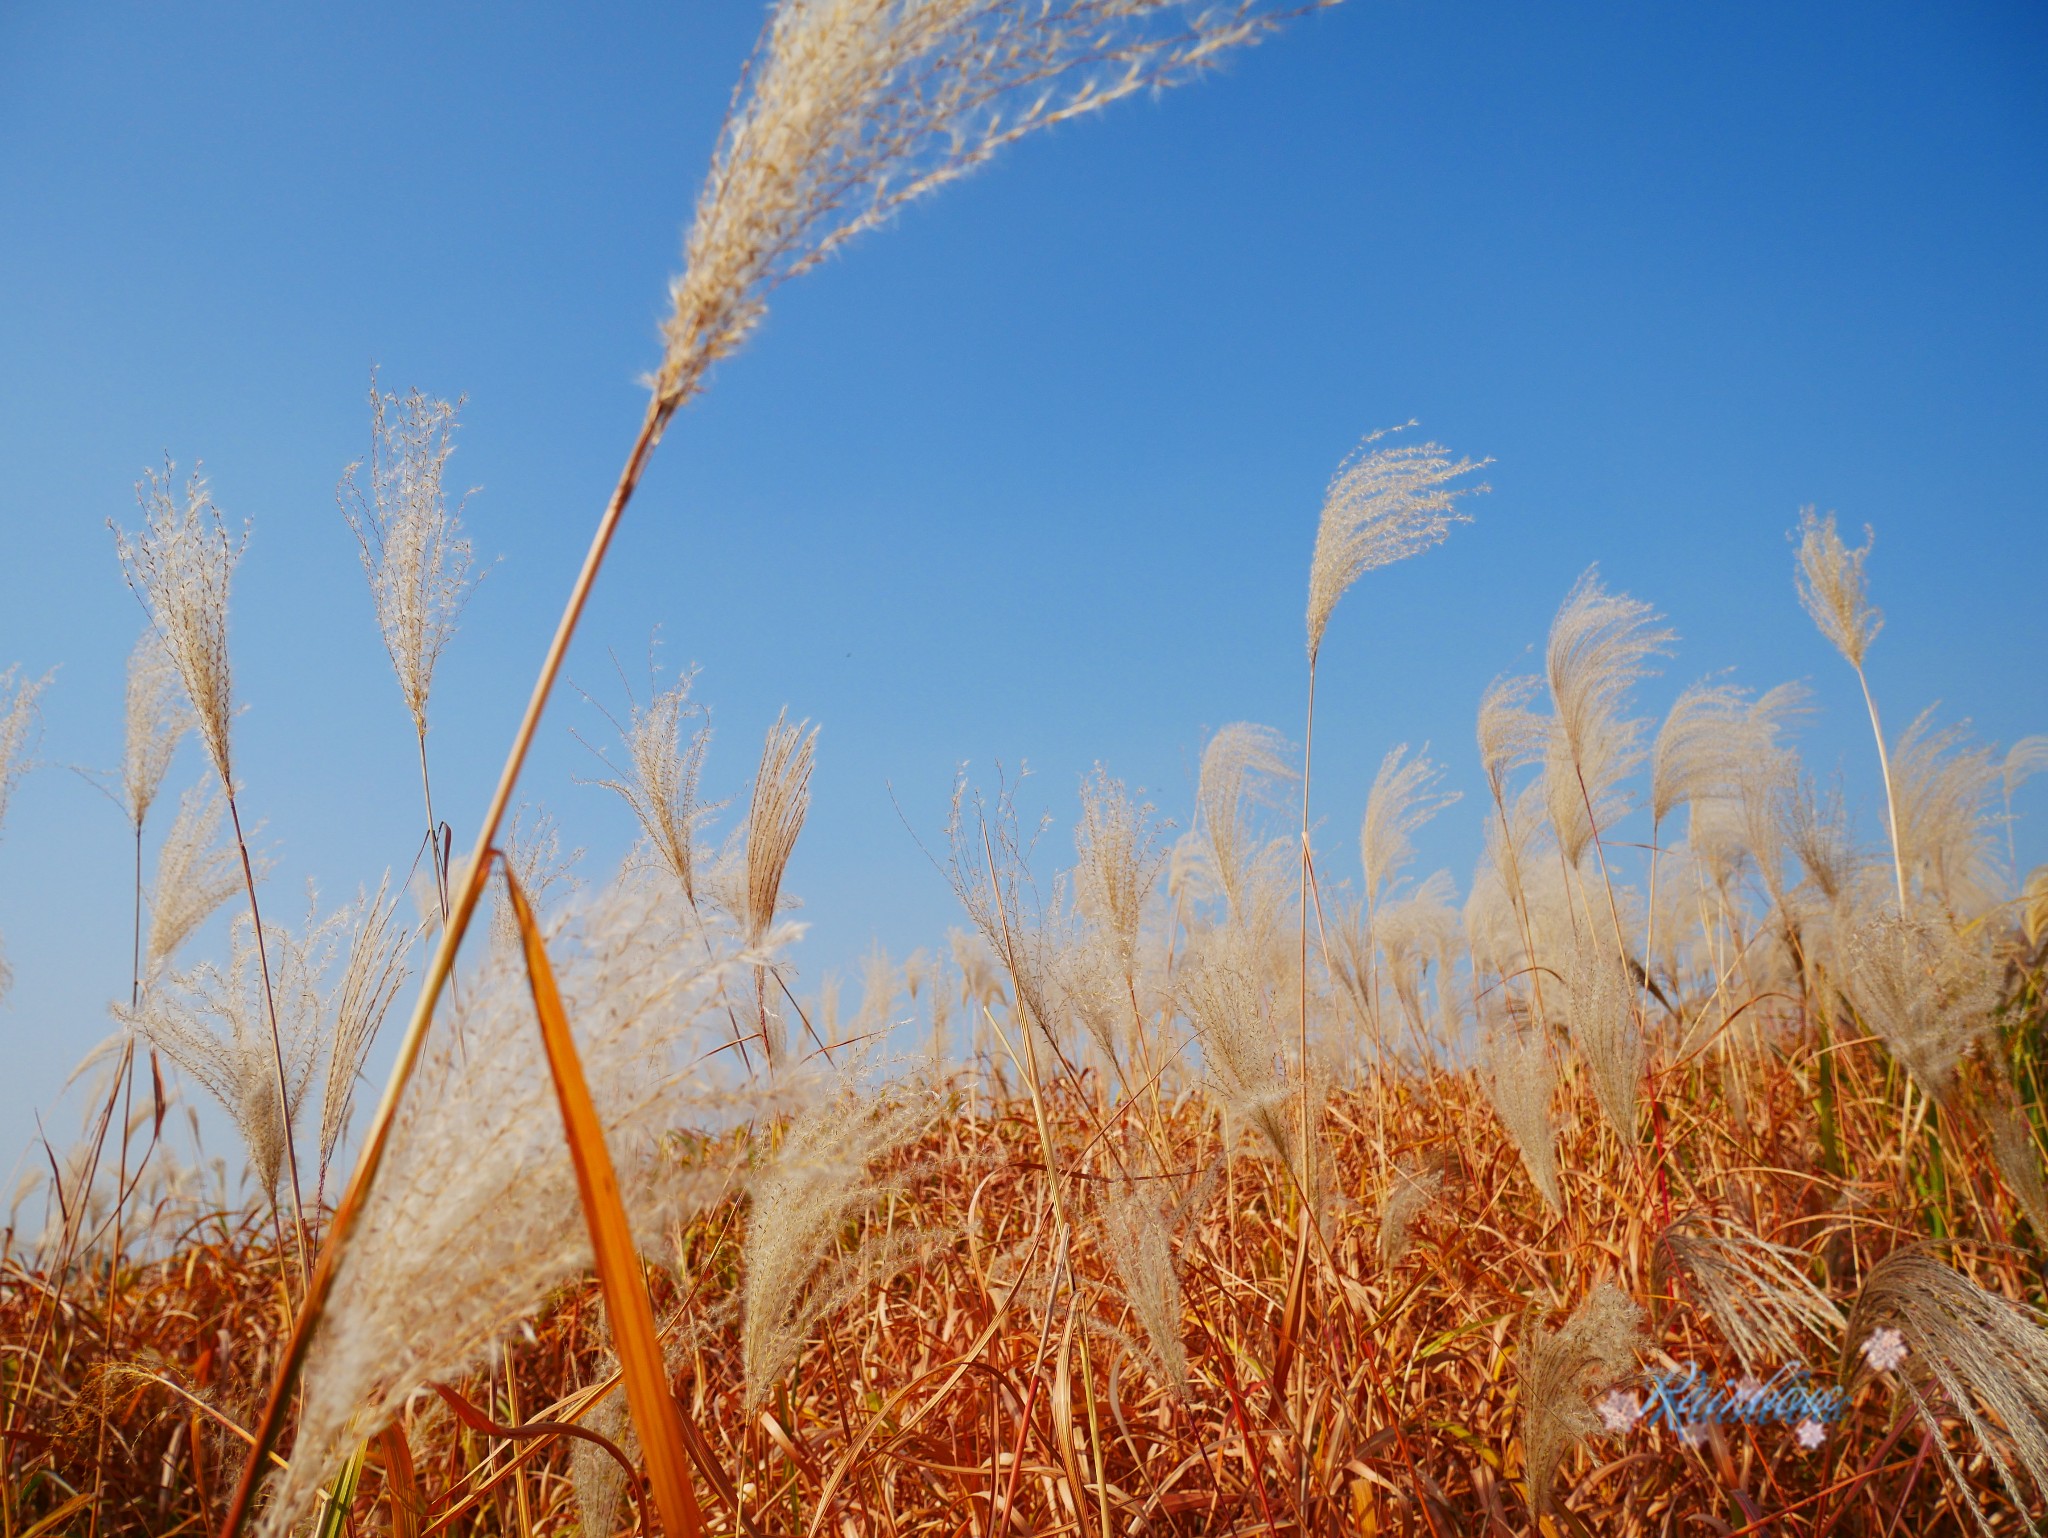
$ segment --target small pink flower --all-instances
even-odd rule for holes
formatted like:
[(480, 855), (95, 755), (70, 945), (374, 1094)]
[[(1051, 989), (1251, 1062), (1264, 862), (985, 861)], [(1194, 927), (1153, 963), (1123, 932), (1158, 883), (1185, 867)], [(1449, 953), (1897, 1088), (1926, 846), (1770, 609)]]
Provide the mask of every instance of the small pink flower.
[(1860, 1349), (1867, 1362), (1877, 1371), (1890, 1371), (1897, 1368), (1905, 1359), (1909, 1349), (1899, 1329), (1886, 1327), (1875, 1330), (1863, 1342)]
[(1619, 1435), (1628, 1431), (1643, 1413), (1643, 1405), (1636, 1394), (1619, 1389), (1612, 1389), (1595, 1403), (1594, 1407), (1610, 1434)]
[(1822, 1423), (1809, 1417), (1801, 1420), (1795, 1428), (1796, 1439), (1802, 1449), (1809, 1451), (1819, 1448), (1825, 1440), (1826, 1428)]
[(1687, 1447), (1698, 1448), (1706, 1442), (1709, 1428), (1707, 1422), (1695, 1420), (1682, 1423), (1678, 1429), (1679, 1440)]

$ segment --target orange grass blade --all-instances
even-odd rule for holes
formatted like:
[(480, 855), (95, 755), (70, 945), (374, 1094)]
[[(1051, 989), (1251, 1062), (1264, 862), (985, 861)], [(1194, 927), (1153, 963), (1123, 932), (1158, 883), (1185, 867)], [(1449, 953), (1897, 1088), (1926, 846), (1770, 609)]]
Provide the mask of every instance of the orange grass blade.
[(640, 1436), (657, 1507), (669, 1538), (698, 1538), (701, 1520), (690, 1476), (690, 1457), (681, 1422), (681, 1409), (671, 1392), (641, 1265), (599, 1120), (580, 1062), (538, 924), (509, 864), (494, 850), (503, 869), (524, 952), (532, 994), (565, 1125), (565, 1129), (634, 1424)]
[(424, 1505), (403, 1425), (394, 1424), (381, 1431), (375, 1439), (380, 1452), (390, 1516), (392, 1538), (419, 1538), (420, 1518)]

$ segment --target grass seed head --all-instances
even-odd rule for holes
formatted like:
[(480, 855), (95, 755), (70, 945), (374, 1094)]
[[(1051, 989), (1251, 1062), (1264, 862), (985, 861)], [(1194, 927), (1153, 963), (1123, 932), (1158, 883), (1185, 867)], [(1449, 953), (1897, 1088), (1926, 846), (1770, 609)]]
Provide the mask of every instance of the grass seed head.
[(1853, 550), (1846, 547), (1837, 531), (1833, 512), (1821, 520), (1810, 506), (1802, 510), (1795, 580), (1800, 602), (1825, 637), (1859, 673), (1870, 645), (1882, 628), (1883, 613), (1868, 601), (1864, 565), (1875, 538), (1867, 527), (1865, 544)]
[(1524, 1459), (1532, 1512), (1539, 1517), (1551, 1508), (1558, 1466), (1573, 1447), (1600, 1430), (1603, 1423), (1592, 1402), (1635, 1373), (1637, 1352), (1642, 1344), (1642, 1309), (1611, 1283), (1600, 1282), (1561, 1328), (1554, 1331), (1535, 1325), (1524, 1344), (1521, 1366)]

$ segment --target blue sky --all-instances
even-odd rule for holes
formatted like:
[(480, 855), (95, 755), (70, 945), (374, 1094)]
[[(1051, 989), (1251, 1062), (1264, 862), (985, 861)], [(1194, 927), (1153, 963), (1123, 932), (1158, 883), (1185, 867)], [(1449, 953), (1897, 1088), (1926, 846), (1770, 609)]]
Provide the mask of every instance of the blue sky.
[[(1786, 533), (1806, 502), (1879, 530), (1871, 577), (1890, 621), (1872, 656), (1872, 681), (1895, 729), (1931, 701), (2000, 743), (2048, 727), (2042, 457), (2048, 386), (2048, 17), (2025, 5), (1494, 6), (1350, 0), (1185, 88), (1040, 137), (781, 294), (763, 332), (668, 433), (570, 663), (572, 680), (616, 705), (610, 648), (639, 680), (653, 629), (714, 711), (713, 790), (742, 791), (765, 727), (782, 707), (823, 723), (815, 806), (790, 879), (807, 904), (806, 978), (945, 940), (950, 898), (897, 816), (935, 833), (956, 765), (1027, 761), (1056, 816), (1098, 758), (1182, 819), (1205, 732), (1247, 718), (1300, 734), (1303, 585), (1322, 484), (1363, 431), (1412, 418), (1458, 452), (1493, 456), (1492, 492), (1443, 550), (1367, 579), (1338, 612), (1323, 657), (1316, 798), (1336, 874), (1349, 870), (1367, 783), (1389, 745), (1429, 740), (1472, 794), (1471, 710), (1490, 677), (1519, 667), (1586, 565), (1665, 612), (1683, 643), (1645, 705), (1718, 668), (1757, 686), (1803, 677), (1822, 707), (1804, 737), (1816, 768), (1842, 767), (1869, 816), (1876, 781), (1852, 679), (1795, 606)], [(466, 843), (581, 548), (638, 420), (662, 301), (720, 114), (761, 12), (709, 1), (674, 6), (8, 7), (0, 39), (0, 666), (56, 667), (43, 755), (0, 840), (0, 931), (18, 978), (0, 1013), (0, 1145), (10, 1159), (127, 982), (127, 845), (119, 814), (65, 766), (118, 763), (121, 667), (140, 623), (104, 524), (135, 519), (130, 485), (150, 463), (203, 458), (228, 515), (256, 523), (233, 613), (240, 766), (286, 901), (310, 877), (331, 901), (411, 858), (417, 819), (410, 733), (331, 488), (367, 440), (367, 377), (469, 399), (456, 467), (479, 550), (498, 557), (436, 681), (436, 799)], [(551, 713), (525, 786), (603, 866), (629, 835), (568, 729), (604, 723), (568, 690)], [(1471, 800), (1429, 830), (1423, 859), (1466, 877), (1479, 843)], [(2023, 793), (2022, 860), (2048, 858), (2048, 786)]]

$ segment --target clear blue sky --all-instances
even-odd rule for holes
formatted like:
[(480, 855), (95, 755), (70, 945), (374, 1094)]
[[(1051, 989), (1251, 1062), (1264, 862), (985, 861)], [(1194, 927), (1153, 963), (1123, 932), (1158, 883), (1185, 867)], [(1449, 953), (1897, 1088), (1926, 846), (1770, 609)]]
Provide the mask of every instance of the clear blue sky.
[[(1248, 718), (1300, 734), (1304, 578), (1321, 486), (1362, 431), (1411, 418), (1458, 451), (1496, 458), (1477, 522), (1427, 558), (1372, 577), (1339, 610), (1326, 650), (1316, 769), (1330, 861), (1347, 872), (1368, 779), (1388, 745), (1429, 739), (1472, 793), (1471, 710), (1488, 678), (1518, 666), (1585, 565), (1665, 611), (1684, 644), (1645, 704), (1716, 668), (1759, 686), (1800, 676), (1818, 691), (1810, 759), (1874, 791), (1852, 680), (1795, 607), (1785, 533), (1808, 501), (1879, 529), (1871, 576), (1890, 619), (1871, 666), (1894, 727), (1933, 699), (1999, 742), (2048, 727), (2043, 458), (2048, 362), (2048, 17), (2026, 4), (1473, 5), (1350, 0), (1192, 86), (1041, 137), (783, 294), (758, 339), (670, 433), (635, 506), (570, 667), (574, 680), (616, 702), (608, 646), (638, 671), (654, 626), (715, 711), (714, 788), (742, 790), (765, 726), (783, 706), (824, 723), (814, 810), (791, 876), (807, 905), (806, 987), (868, 948), (940, 944), (956, 915), (890, 802), (935, 832), (956, 763), (1027, 760), (1056, 814), (1097, 758), (1182, 817), (1205, 731)], [(8, 6), (0, 21), (0, 665), (52, 668), (44, 769), (24, 784), (0, 845), (0, 929), (18, 981), (0, 1016), (0, 1151), (8, 1162), (127, 982), (127, 850), (119, 814), (63, 765), (119, 762), (121, 666), (139, 625), (104, 523), (135, 518), (130, 483), (164, 454), (206, 461), (223, 508), (256, 521), (232, 620), (247, 808), (265, 822), (284, 906), (308, 876), (334, 901), (411, 856), (417, 819), (409, 729), (331, 488), (366, 442), (366, 378), (470, 398), (456, 465), (479, 549), (500, 556), (441, 670), (433, 703), (439, 800), (465, 843), (581, 548), (638, 419), (665, 286), (756, 7), (700, 0), (660, 6)], [(567, 729), (603, 724), (569, 692), (551, 714), (525, 786), (602, 865), (628, 836)], [(1478, 846), (1471, 800), (1432, 828), (1424, 858), (1466, 878)], [(2022, 855), (2048, 857), (2048, 785), (2025, 794)], [(188, 747), (172, 785), (203, 771)]]

